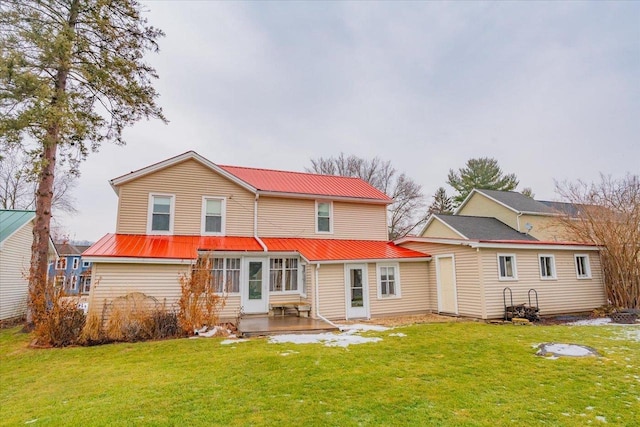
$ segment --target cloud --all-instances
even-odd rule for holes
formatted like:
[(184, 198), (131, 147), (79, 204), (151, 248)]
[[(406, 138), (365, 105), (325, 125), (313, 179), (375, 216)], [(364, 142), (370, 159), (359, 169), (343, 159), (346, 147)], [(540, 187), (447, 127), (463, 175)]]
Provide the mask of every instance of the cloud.
[(327, 156), (341, 152), (384, 157), (421, 184), (428, 197), (445, 182), (448, 170), (460, 168), (470, 157), (495, 156), (505, 172), (513, 172), (541, 198), (554, 199), (553, 179), (597, 179), (598, 172), (621, 174), (627, 171), (638, 173), (640, 121), (640, 51), (640, 4), (629, 2), (496, 3), (414, 2), (372, 3), (350, 2), (235, 3), (217, 2), (147, 2), (149, 21), (166, 32), (159, 54), (148, 57), (161, 76), (156, 85), (169, 123), (141, 122), (126, 131), (127, 147), (104, 147), (84, 164), (82, 178), (76, 195), (82, 214), (65, 222), (73, 236), (94, 240), (114, 230), (117, 200), (107, 180), (191, 149), (217, 163), (302, 171), (312, 157)]

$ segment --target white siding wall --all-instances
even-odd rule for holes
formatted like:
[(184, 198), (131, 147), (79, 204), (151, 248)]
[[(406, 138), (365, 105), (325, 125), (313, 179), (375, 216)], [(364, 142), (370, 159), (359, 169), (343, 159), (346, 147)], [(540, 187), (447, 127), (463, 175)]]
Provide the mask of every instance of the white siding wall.
[(482, 313), (482, 285), (480, 279), (478, 265), (478, 257), (475, 250), (465, 246), (413, 242), (401, 245), (405, 247), (434, 256), (428, 266), (429, 305), (429, 309), (435, 312), (438, 311), (437, 280), (435, 256), (439, 255), (454, 255), (458, 310), (459, 315), (474, 317), (481, 317)]
[(321, 315), (329, 319), (345, 319), (346, 315), (345, 308), (345, 287), (344, 264), (331, 264), (327, 265), (321, 265), (318, 273), (319, 287), (319, 307)]
[(258, 203), (258, 234), (263, 237), (289, 237), (337, 239), (387, 240), (386, 205), (359, 204), (355, 203), (333, 202), (333, 234), (316, 234), (316, 200), (280, 198), (261, 196)]
[(226, 197), (226, 235), (241, 236), (253, 236), (253, 220), (254, 198), (253, 194), (194, 160), (188, 160), (173, 166), (124, 184), (119, 187), (119, 200), (116, 233), (145, 234), (147, 229), (147, 218), (150, 193), (175, 194), (175, 204), (174, 234), (185, 235), (200, 235), (201, 231), (202, 197), (207, 196)]
[(379, 317), (393, 315), (404, 315), (414, 313), (425, 313), (429, 311), (431, 306), (430, 295), (430, 289), (428, 285), (428, 263), (424, 261), (422, 262), (403, 262), (399, 263), (400, 288), (401, 294), (400, 298), (382, 298), (378, 299), (377, 264), (373, 263), (368, 264), (369, 292), (370, 309), (371, 317)]
[(28, 281), (26, 278), (28, 275), (31, 252), (31, 246), (33, 239), (32, 231), (33, 227), (31, 222), (19, 230), (5, 241), (0, 254), (0, 320), (9, 319), (22, 316), (26, 313), (26, 309), (28, 292)]
[[(496, 250), (482, 249), (481, 253), (484, 269), (483, 274), (485, 286), (486, 310), (486, 318), (500, 318), (504, 315), (503, 290), (506, 286), (512, 289), (514, 305), (528, 302), (527, 294), (528, 290), (533, 288), (537, 291), (539, 299), (540, 314), (544, 315), (588, 311), (606, 303), (606, 299), (599, 256), (596, 252), (588, 252), (590, 260), (592, 279), (577, 279), (574, 255), (574, 251)], [(504, 253), (512, 253), (516, 255), (518, 281), (498, 281), (497, 252)], [(555, 258), (557, 280), (541, 280), (539, 269), (539, 254), (552, 254)]]

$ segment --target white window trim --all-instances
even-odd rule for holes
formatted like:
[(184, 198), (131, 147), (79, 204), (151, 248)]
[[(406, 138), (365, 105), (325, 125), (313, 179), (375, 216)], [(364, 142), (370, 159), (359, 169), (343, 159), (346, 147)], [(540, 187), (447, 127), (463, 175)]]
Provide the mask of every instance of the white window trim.
[[(334, 231), (334, 224), (333, 217), (334, 219), (333, 205), (333, 201), (325, 200), (316, 200), (315, 203), (314, 219), (315, 223), (315, 230), (316, 234), (322, 234), (329, 235), (334, 234), (333, 229)], [(327, 231), (319, 231), (318, 226), (319, 225), (318, 220), (318, 205), (321, 203), (329, 203), (329, 225), (330, 231), (326, 232)]]
[[(156, 193), (149, 193), (148, 204), (147, 229), (147, 234), (152, 235), (172, 235), (174, 229), (175, 209), (175, 205), (176, 197), (174, 194)], [(152, 230), (153, 206), (153, 198), (157, 196), (160, 197), (171, 197), (170, 214), (170, 218), (169, 231)]]
[(66, 270), (67, 266), (67, 261), (66, 257), (61, 257), (56, 261), (55, 268), (57, 270)]
[(78, 289), (78, 276), (76, 275), (71, 276), (71, 277), (69, 289), (73, 291), (77, 291)]
[[(271, 263), (271, 259), (280, 259), (284, 260), (289, 259), (297, 259), (298, 263), (297, 272), (297, 278), (298, 290), (284, 290), (284, 279), (285, 275), (283, 274), (282, 278), (283, 281), (282, 286), (283, 290), (277, 291), (273, 291), (269, 290), (269, 294), (282, 295), (306, 295), (302, 289), (300, 289), (304, 287), (301, 267), (302, 263), (300, 258), (295, 257), (285, 257), (287, 256), (279, 257), (271, 257), (268, 259), (269, 273), (269, 282), (271, 269), (270, 265)], [(283, 273), (286, 269), (282, 269)], [(270, 288), (270, 281), (268, 284)]]
[[(401, 298), (401, 289), (400, 270), (399, 263), (376, 263), (376, 273), (377, 297), (379, 300), (396, 299)], [(381, 267), (395, 267), (395, 272), (394, 276), (395, 278), (395, 295), (383, 295), (381, 291)]]
[(80, 264), (80, 258), (74, 256), (72, 266), (72, 270), (77, 270), (79, 268)]
[(91, 262), (89, 261), (87, 261), (83, 260), (82, 263), (82, 267), (85, 268), (89, 268), (91, 266)]
[[(588, 254), (578, 253), (580, 254), (574, 254), (574, 267), (576, 271), (576, 275), (577, 279), (582, 280), (587, 280), (592, 279), (592, 273), (590, 263), (590, 258)], [(583, 276), (579, 275), (577, 260), (578, 257), (582, 257), (586, 259), (586, 263), (587, 275)]]
[[(516, 255), (513, 253), (497, 253), (497, 269), (498, 277), (499, 281), (518, 281), (517, 263)], [(505, 277), (501, 276), (500, 269), (500, 257), (508, 257), (506, 256), (512, 257), (513, 261), (513, 269), (514, 277)]]
[[(541, 281), (542, 280), (557, 280), (557, 273), (555, 257), (553, 254), (538, 254), (538, 268)], [(542, 274), (542, 267), (540, 262), (542, 258), (547, 257), (551, 258), (551, 263), (552, 275), (548, 277), (544, 277)]]
[(218, 258), (223, 259), (223, 284), (227, 284), (227, 275), (229, 270), (227, 267), (227, 259), (240, 259), (239, 280), (238, 292), (231, 292), (227, 290), (220, 292), (215, 292), (216, 296), (217, 295), (237, 296), (241, 295), (242, 290), (242, 286), (244, 274), (243, 267), (244, 266), (243, 257), (225, 256), (213, 256), (212, 259), (212, 265), (210, 270), (213, 274), (213, 259)]
[[(226, 235), (226, 197), (214, 196), (203, 196), (202, 199), (201, 224), (201, 235), (218, 236), (222, 236)], [(207, 200), (221, 200), (221, 232), (209, 232), (205, 231), (206, 223), (206, 204)]]

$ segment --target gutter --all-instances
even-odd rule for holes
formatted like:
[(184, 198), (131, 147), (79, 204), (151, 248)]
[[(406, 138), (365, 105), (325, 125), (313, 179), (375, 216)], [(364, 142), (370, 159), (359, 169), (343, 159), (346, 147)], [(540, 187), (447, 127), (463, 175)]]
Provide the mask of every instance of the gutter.
[(326, 318), (320, 314), (320, 310), (319, 289), (319, 274), (318, 274), (320, 267), (321, 263), (316, 263), (315, 276), (315, 296), (316, 316), (322, 320), (342, 331), (342, 329), (337, 325)]
[(268, 252), (268, 249), (264, 242), (258, 237), (258, 232), (257, 228), (258, 224), (258, 203), (259, 195), (256, 191), (254, 202), (254, 237), (259, 244), (262, 248), (264, 252)]

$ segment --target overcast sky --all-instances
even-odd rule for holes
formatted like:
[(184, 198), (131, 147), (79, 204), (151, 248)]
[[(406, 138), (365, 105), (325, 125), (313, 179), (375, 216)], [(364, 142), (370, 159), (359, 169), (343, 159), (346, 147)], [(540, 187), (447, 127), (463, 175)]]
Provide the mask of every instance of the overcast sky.
[(143, 121), (125, 131), (126, 147), (105, 145), (81, 166), (82, 175), (74, 194), (80, 214), (60, 219), (72, 240), (95, 240), (115, 230), (117, 199), (107, 180), (192, 149), (215, 163), (288, 170), (303, 171), (311, 158), (342, 153), (387, 159), (419, 183), (428, 197), (446, 182), (448, 170), (461, 168), (470, 157), (495, 157), (505, 173), (517, 173), (521, 188), (530, 186), (538, 199), (555, 200), (554, 180), (597, 180), (600, 172), (618, 177), (627, 172), (640, 173), (640, 2), (257, 2), (253, 3), (165, 1), (145, 3), (150, 23), (167, 33), (160, 41), (160, 53), (148, 57), (161, 77), (154, 85), (161, 95), (159, 101), (170, 123)]

